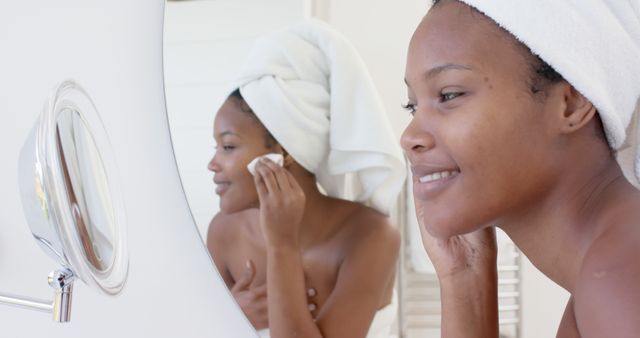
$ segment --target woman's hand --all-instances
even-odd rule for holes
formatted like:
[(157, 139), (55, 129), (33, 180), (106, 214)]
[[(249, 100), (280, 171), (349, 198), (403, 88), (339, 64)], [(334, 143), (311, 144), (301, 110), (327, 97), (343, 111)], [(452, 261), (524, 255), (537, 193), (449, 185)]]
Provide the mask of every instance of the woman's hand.
[(420, 228), (423, 244), (434, 266), (439, 279), (446, 281), (452, 278), (460, 277), (464, 275), (468, 275), (472, 276), (487, 273), (495, 273), (496, 268), (497, 248), (495, 231), (495, 227), (489, 227), (478, 230), (468, 234), (455, 236), (445, 239), (436, 238), (432, 236), (421, 226)]
[[(441, 329), (441, 337), (454, 337), (458, 338), (475, 337), (498, 337), (497, 264), (497, 249), (495, 227), (487, 227), (468, 234), (455, 236), (445, 239), (441, 239), (431, 236), (421, 223), (420, 229), (424, 246), (434, 266), (440, 282), (440, 290), (442, 306)], [(418, 207), (418, 220), (423, 220), (426, 215), (421, 215)]]
[(305, 194), (291, 173), (267, 158), (262, 158), (256, 166), (256, 173), (254, 180), (258, 194), (260, 205), (260, 222), (267, 244), (277, 247), (284, 246), (298, 248), (300, 228), (305, 205)]
[(239, 305), (244, 313), (256, 330), (258, 330), (269, 327), (268, 321), (267, 290), (266, 284), (256, 287), (251, 288), (250, 286), (255, 276), (256, 272), (255, 266), (251, 260), (247, 260), (247, 265), (244, 275), (231, 287), (231, 292), (236, 301)]

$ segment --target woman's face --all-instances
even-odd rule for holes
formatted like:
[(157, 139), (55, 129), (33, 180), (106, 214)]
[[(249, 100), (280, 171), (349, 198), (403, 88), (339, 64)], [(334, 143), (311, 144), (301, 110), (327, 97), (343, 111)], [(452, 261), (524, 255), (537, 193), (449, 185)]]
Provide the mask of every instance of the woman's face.
[(216, 192), (220, 197), (220, 209), (225, 212), (231, 213), (258, 206), (258, 199), (252, 175), (247, 169), (247, 164), (256, 157), (272, 152), (274, 147), (268, 147), (265, 127), (252, 114), (242, 110), (243, 102), (236, 98), (228, 98), (217, 113), (214, 123), (214, 138), (217, 146), (214, 156), (208, 164), (208, 169), (215, 173), (213, 180), (216, 185)]
[(470, 232), (485, 226), (502, 224), (512, 218), (525, 215), (554, 180), (553, 129), (549, 111), (555, 108), (543, 97), (533, 95), (529, 88), (530, 66), (526, 57), (516, 46), (516, 41), (507, 33), (499, 29), (492, 21), (458, 1), (447, 1), (441, 3), (425, 17), (413, 35), (409, 48), (406, 71), (409, 101), (408, 106), (414, 116), (402, 136), (402, 146), (409, 158), (413, 173), (413, 185), (416, 208), (420, 222), (432, 235), (443, 238)]

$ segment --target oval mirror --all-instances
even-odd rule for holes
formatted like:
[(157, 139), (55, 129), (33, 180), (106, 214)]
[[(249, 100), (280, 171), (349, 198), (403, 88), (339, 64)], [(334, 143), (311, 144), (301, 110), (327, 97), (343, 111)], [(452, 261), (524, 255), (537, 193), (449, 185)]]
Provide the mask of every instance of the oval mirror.
[(95, 105), (85, 91), (73, 81), (66, 81), (60, 85), (51, 97), (22, 150), (20, 162), (20, 184), (24, 212), (34, 237), (39, 245), (60, 264), (71, 270), (76, 277), (107, 294), (114, 295), (120, 292), (125, 284), (128, 268), (124, 210), (116, 175), (115, 165), (108, 138)]

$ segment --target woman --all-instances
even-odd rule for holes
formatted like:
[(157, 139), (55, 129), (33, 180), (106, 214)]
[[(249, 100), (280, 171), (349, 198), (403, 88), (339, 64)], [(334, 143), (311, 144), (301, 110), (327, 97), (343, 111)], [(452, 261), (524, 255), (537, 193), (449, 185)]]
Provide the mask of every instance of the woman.
[(536, 267), (571, 294), (558, 331), (558, 337), (636, 337), (640, 331), (640, 239), (640, 193), (624, 176), (636, 183), (640, 172), (636, 153), (617, 154), (636, 161), (635, 178), (627, 161), (621, 166), (616, 160), (617, 150), (633, 151), (636, 122), (632, 119), (640, 94), (640, 3), (628, 1), (524, 1), (438, 0), (417, 28), (410, 43), (406, 71), (409, 101), (407, 107), (414, 117), (402, 136), (402, 145), (412, 166), (415, 203), (425, 247), (434, 264), (440, 281), (442, 300), (442, 336), (447, 337), (498, 337), (495, 225), (504, 230)]
[[(398, 230), (388, 222), (387, 214), (404, 181), (404, 160), (364, 67), (351, 46), (339, 35), (320, 23), (306, 22), (269, 36), (258, 42), (246, 61), (237, 90), (232, 93), (217, 113), (214, 124), (214, 136), (218, 148), (208, 167), (213, 172), (221, 209), (210, 224), (207, 243), (218, 270), (240, 306), (256, 329), (270, 329), (260, 334), (276, 337), (365, 337), (374, 318), (387, 317), (387, 334), (396, 312), (391, 305), (395, 268), (400, 242)], [(246, 168), (251, 160), (269, 153), (281, 154), (285, 159), (282, 167), (267, 159), (259, 160), (254, 178)]]

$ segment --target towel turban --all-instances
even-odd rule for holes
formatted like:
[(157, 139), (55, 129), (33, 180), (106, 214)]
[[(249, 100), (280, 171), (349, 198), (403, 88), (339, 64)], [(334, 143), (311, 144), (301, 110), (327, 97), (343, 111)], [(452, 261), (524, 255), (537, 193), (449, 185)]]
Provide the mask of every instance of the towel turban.
[(241, 70), (237, 85), (243, 97), (266, 128), (297, 162), (307, 170), (315, 174), (319, 184), (329, 196), (361, 202), (387, 215), (402, 188), (406, 174), (404, 157), (363, 61), (347, 40), (323, 22), (309, 20), (302, 22), (259, 39), (250, 52)]

